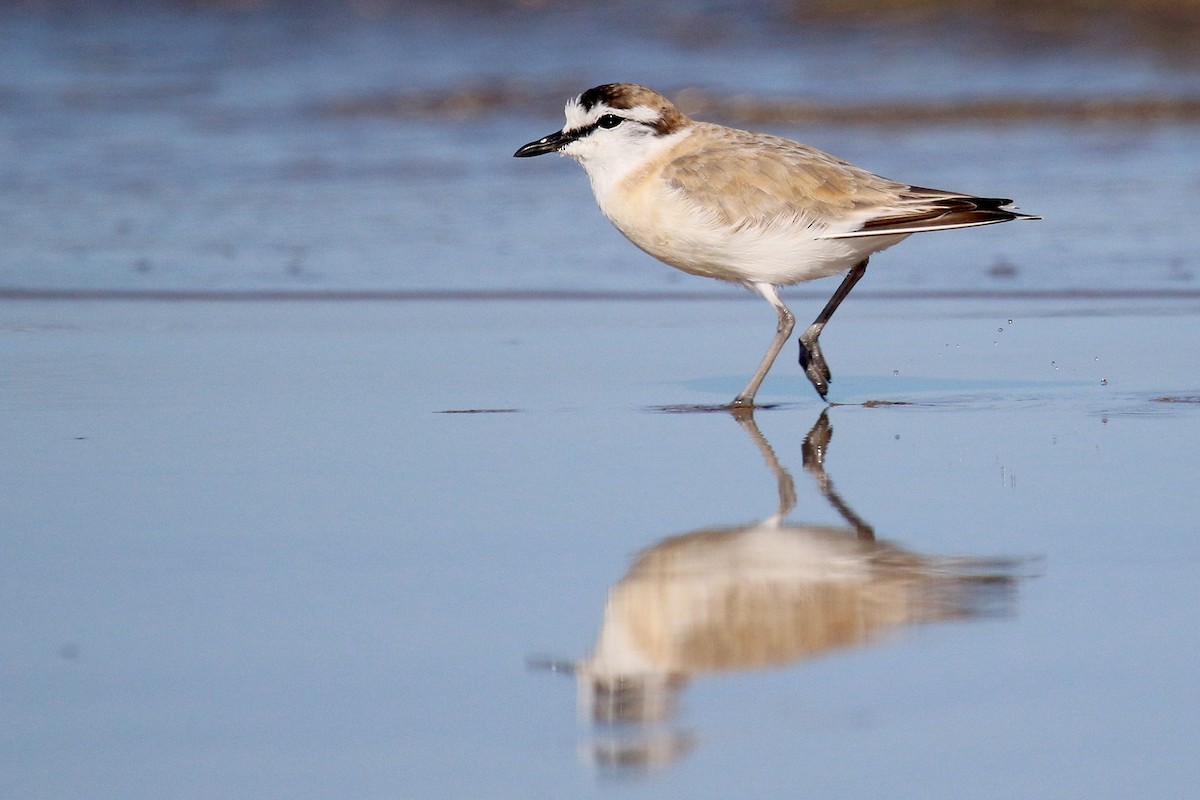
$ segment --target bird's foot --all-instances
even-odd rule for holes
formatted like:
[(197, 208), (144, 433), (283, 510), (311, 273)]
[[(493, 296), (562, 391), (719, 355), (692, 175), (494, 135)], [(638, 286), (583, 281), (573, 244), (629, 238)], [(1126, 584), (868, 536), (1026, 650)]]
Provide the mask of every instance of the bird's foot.
[(726, 408), (736, 416), (743, 415), (752, 415), (756, 407), (754, 401), (754, 397), (747, 397), (743, 395), (738, 395)]
[(799, 340), (800, 349), (799, 358), (799, 363), (805, 371), (806, 375), (822, 399), (826, 399), (831, 378), (831, 373), (826, 363), (816, 338), (808, 339), (802, 335)]
[(832, 435), (832, 427), (828, 418), (828, 412), (826, 409), (821, 415), (807, 435), (802, 445), (802, 462), (805, 468), (819, 476), (824, 474), (824, 461)]

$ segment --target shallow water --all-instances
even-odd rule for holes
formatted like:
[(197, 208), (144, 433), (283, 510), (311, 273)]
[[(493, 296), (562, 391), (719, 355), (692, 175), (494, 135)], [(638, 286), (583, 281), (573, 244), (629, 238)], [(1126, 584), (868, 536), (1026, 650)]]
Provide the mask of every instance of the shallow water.
[[(1014, 584), (983, 619), (902, 628), (871, 645), (792, 655), (773, 667), (701, 670), (676, 689), (674, 713), (648, 722), (594, 723), (580, 714), (575, 681), (527, 665), (585, 659), (596, 645), (607, 598), (640, 551), (718, 528), (753, 526), (779, 512), (781, 483), (757, 441), (726, 413), (663, 414), (665, 404), (719, 402), (737, 391), (762, 338), (756, 305), (706, 302), (124, 303), (5, 302), (4, 372), (21, 380), (4, 398), (3, 627), (6, 633), (4, 787), (9, 796), (316, 795), (550, 797), (600, 794), (611, 776), (636, 795), (818, 792), (840, 798), (899, 789), (925, 796), (1178, 795), (1194, 782), (1196, 553), (1193, 461), (1200, 434), (1196, 353), (1176, 344), (1195, 329), (1200, 308), (1178, 302), (1072, 314), (1078, 303), (862, 301), (826, 333), (834, 380), (824, 464), (832, 492), (882, 540), (925, 558), (1007, 559)], [(755, 414), (761, 435), (793, 482), (797, 502), (777, 536), (850, 525), (805, 466), (804, 443), (823, 408), (792, 364), (781, 361), (762, 398), (785, 405)], [(717, 581), (760, 581), (747, 565)]]
[[(6, 797), (521, 797), (801, 795), (998, 798), (1184, 796), (1198, 781), (1196, 455), (1200, 440), (1197, 261), (1183, 213), (1198, 188), (1195, 123), (881, 126), (824, 123), (780, 129), (899, 179), (1013, 196), (1045, 221), (913, 239), (879, 257), (821, 339), (834, 374), (829, 407), (817, 400), (788, 347), (765, 383), (753, 419), (688, 409), (727, 402), (743, 385), (775, 322), (760, 299), (666, 269), (633, 250), (595, 211), (582, 173), (566, 160), (513, 161), (512, 150), (558, 125), (559, 95), (625, 76), (665, 87), (854, 103), (898, 95), (917, 103), (962, 95), (1140, 93), (1188, 97), (1198, 86), (1191, 62), (1034, 41), (1018, 49), (949, 26), (936, 32), (783, 24), (775, 6), (723, 10), (719, 27), (684, 4), (662, 4), (636, 36), (617, 35), (627, 6), (395, 11), (196, 10), (0, 11), (0, 207), (6, 234), (0, 269), (0, 453), (0, 719), (0, 794)], [(503, 99), (479, 109), (412, 109), (413, 97), (505, 86)], [(834, 286), (818, 283), (788, 293), (799, 319), (811, 318)]]
[[(883, 102), (914, 107), (991, 98), (1163, 98), (1194, 102), (1200, 95), (1200, 69), (1141, 50), (1100, 49), (1091, 40), (1014, 43), (981, 27), (898, 28), (800, 24), (774, 3), (700, 14), (687, 4), (599, 7), (491, 8), (464, 15), (438, 3), (371, 15), (368, 7), (299, 11), (284, 4), (243, 11), (162, 6), (155, 12), (101, 4), (62, 13), (7, 9), (0, 27), (0, 212), (6, 224), (2, 288), (165, 290), (663, 290), (730, 291), (677, 273), (634, 251), (596, 212), (582, 170), (562, 159), (513, 160), (515, 148), (559, 126), (564, 99), (599, 81), (631, 78), (674, 93), (691, 86), (724, 97), (786, 98), (851, 108)], [(1187, 208), (1197, 190), (1198, 125), (1188, 116), (1161, 124), (1051, 123), (920, 125), (810, 123), (768, 126), (899, 180), (1008, 197), (1051, 222), (929, 237), (880, 257), (863, 288), (1194, 289), (1196, 263), (1189, 230), (1170, 209)], [(638, 15), (649, 15), (632, 37), (620, 29)]]

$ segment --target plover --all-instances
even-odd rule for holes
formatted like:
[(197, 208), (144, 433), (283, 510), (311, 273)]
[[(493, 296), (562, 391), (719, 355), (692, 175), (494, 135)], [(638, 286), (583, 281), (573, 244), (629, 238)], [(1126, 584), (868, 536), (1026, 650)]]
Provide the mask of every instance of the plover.
[(636, 246), (669, 265), (689, 273), (742, 284), (763, 296), (776, 310), (778, 321), (775, 337), (747, 385), (729, 405), (734, 408), (752, 408), (760, 385), (795, 326), (794, 316), (778, 296), (779, 287), (847, 272), (828, 303), (799, 338), (801, 366), (821, 398), (827, 397), (831, 374), (819, 347), (819, 336), (834, 312), (864, 274), (870, 256), (918, 232), (963, 228), (1036, 217), (1009, 209), (1012, 201), (919, 187), (883, 178), (807, 145), (784, 138), (691, 120), (658, 92), (630, 83), (613, 83), (591, 88), (566, 103), (564, 128), (516, 150), (516, 158), (557, 153), (575, 158), (585, 169), (601, 211)]

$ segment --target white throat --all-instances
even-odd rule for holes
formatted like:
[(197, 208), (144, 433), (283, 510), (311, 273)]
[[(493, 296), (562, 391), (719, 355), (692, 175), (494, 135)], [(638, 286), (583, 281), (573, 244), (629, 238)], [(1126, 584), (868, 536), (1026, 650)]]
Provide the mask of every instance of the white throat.
[(595, 196), (602, 210), (608, 215), (610, 200), (620, 184), (632, 174), (651, 165), (693, 132), (693, 126), (687, 126), (681, 130), (664, 136), (649, 135), (629, 136), (588, 137), (565, 148), (562, 152), (578, 161), (587, 173)]

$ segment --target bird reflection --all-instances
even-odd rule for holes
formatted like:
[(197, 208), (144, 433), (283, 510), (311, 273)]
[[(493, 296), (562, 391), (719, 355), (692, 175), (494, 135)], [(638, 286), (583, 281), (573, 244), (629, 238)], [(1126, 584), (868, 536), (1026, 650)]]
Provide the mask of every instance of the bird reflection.
[(779, 506), (773, 515), (755, 524), (708, 528), (666, 539), (640, 553), (626, 575), (610, 591), (593, 654), (567, 667), (578, 681), (581, 715), (600, 723), (636, 723), (606, 729), (614, 734), (588, 744), (587, 760), (618, 768), (644, 768), (674, 761), (693, 747), (692, 737), (661, 728), (672, 717), (676, 696), (691, 678), (707, 674), (783, 666), (843, 648), (867, 644), (903, 627), (932, 621), (966, 619), (1005, 610), (1015, 582), (1012, 561), (926, 557), (876, 539), (874, 532), (839, 495), (823, 466), (833, 429), (823, 413), (807, 436), (802, 449), (804, 466), (846, 525), (837, 526), (801, 525), (783, 521), (796, 504), (795, 483), (757, 426), (750, 411), (733, 415), (760, 451), (778, 484)]

